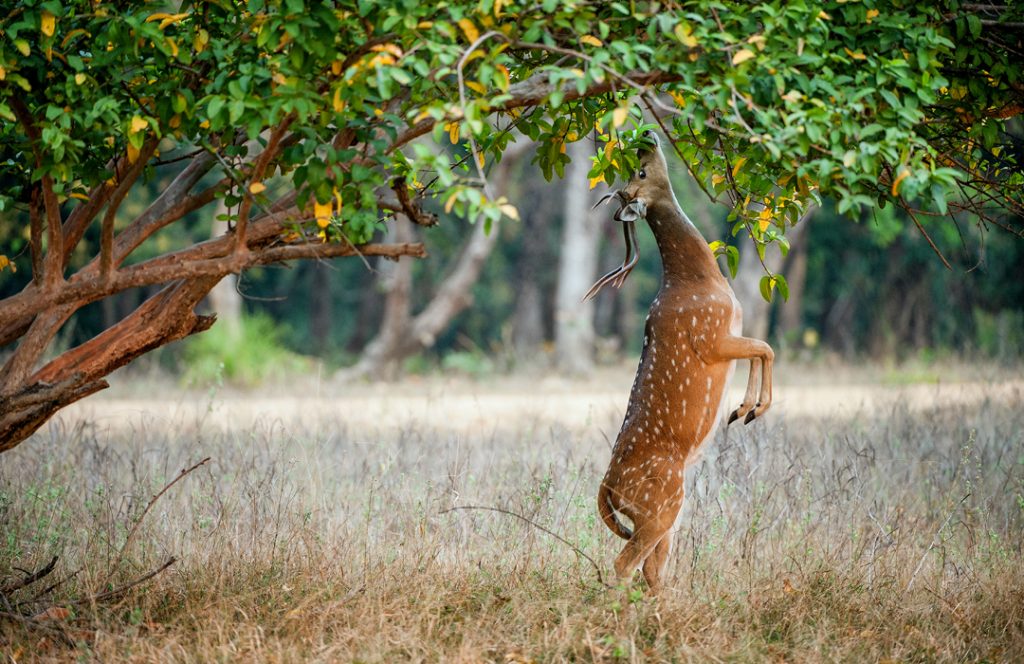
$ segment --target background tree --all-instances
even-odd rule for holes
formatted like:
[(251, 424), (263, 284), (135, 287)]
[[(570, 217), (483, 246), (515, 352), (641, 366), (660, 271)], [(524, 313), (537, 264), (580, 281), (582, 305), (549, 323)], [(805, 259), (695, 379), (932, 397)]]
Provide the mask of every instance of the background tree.
[[(759, 252), (795, 224), (811, 202), (832, 195), (841, 214), (894, 203), (927, 235), (923, 214), (959, 214), (1018, 233), (1024, 187), (1014, 120), (1024, 108), (1020, 61), (1022, 8), (958, 3), (733, 2), (631, 3), (492, 2), (406, 3), (399, 0), (307, 3), (302, 0), (183, 3), (110, 4), (85, 0), (26, 0), (9, 5), (0, 21), (0, 210), (19, 231), (0, 263), (21, 268), (0, 304), (0, 345), (16, 344), (0, 377), (0, 450), (15, 446), (62, 406), (105, 387), (104, 375), (141, 355), (213, 324), (193, 308), (225, 274), (297, 258), (423, 255), (421, 244), (373, 244), (383, 220), (400, 211), (421, 225), (434, 223), (419, 201), (432, 198), (446, 211), (492, 224), (514, 209), (486, 180), (516, 130), (540, 144), (535, 161), (546, 176), (564, 173), (566, 141), (597, 129), (601, 143), (588, 175), (611, 185), (636, 163), (619, 136), (645, 105), (672, 139), (671, 146), (709, 197), (727, 203), (733, 234), (746, 230)], [(153, 288), (147, 300), (95, 336), (51, 359), (46, 349), (76, 311), (121, 291)], [(204, 217), (219, 198), (230, 211), (231, 232), (210, 241), (168, 247), (159, 241), (173, 228)], [(125, 215), (137, 187), (163, 176), (159, 194), (145, 209)], [(460, 154), (441, 153), (417, 141), (429, 135), (463, 143)], [(762, 278), (763, 295), (788, 288), (777, 274)]]

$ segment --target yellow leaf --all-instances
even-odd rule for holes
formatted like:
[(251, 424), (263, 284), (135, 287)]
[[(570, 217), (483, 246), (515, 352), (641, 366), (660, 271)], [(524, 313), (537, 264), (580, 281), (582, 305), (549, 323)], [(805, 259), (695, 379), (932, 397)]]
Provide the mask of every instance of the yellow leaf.
[(166, 42), (170, 48), (171, 52), (171, 56), (175, 58), (178, 56), (179, 50), (175, 40), (171, 38), (166, 38)]
[(55, 15), (48, 11), (44, 10), (41, 15), (41, 20), (40, 31), (47, 37), (53, 37), (55, 30), (56, 19)]
[(712, 175), (711, 179), (713, 187), (721, 183), (726, 179), (724, 175), (718, 174), (717, 173)]
[(510, 82), (510, 74), (508, 69), (503, 65), (496, 65), (496, 69), (501, 76), (501, 81), (499, 84), (499, 88), (503, 91), (507, 90), (509, 86)]
[(204, 29), (200, 29), (196, 34), (193, 40), (193, 47), (198, 54), (204, 51), (209, 41), (209, 33)]
[(817, 17), (824, 20), (831, 20), (831, 16), (823, 10), (818, 13)]
[(428, 29), (432, 27), (434, 22), (430, 21), (422, 21), (417, 24), (417, 28), (420, 29)]
[(873, 19), (879, 15), (879, 10), (875, 9), (871, 9), (867, 11), (866, 21), (869, 25), (873, 20)]
[(860, 51), (854, 52), (849, 49), (844, 47), (844, 52), (851, 57), (856, 60), (866, 60), (866, 55)]
[(463, 18), (458, 21), (458, 25), (459, 25), (466, 37), (468, 42), (472, 44), (472, 43), (476, 42), (479, 37), (479, 32), (474, 23), (469, 18)]
[(772, 212), (772, 208), (766, 207), (760, 211), (758, 222), (760, 232), (763, 233), (767, 230), (771, 222)]
[(396, 58), (400, 58), (403, 57), (403, 52), (400, 47), (393, 43), (385, 43), (371, 47), (371, 51), (381, 53), (388, 53), (392, 55)]
[(341, 191), (339, 189), (335, 188), (332, 193), (333, 193), (337, 205), (336, 209), (338, 214), (341, 214), (343, 207), (343, 199)]
[[(87, 76), (83, 73), (76, 73), (74, 79), (77, 85), (83, 85), (87, 80)], [(0, 76), (0, 80), (2, 80), (3, 76)]]
[(30, 44), (25, 40), (21, 39), (14, 40), (14, 45), (19, 52), (24, 56), (29, 56), (31, 52)]
[(732, 172), (733, 177), (737, 177), (736, 176), (745, 162), (747, 161), (747, 157), (739, 157), (733, 165)]
[(449, 133), (450, 142), (453, 144), (457, 144), (459, 140), (459, 124), (456, 122), (450, 122), (445, 125), (445, 129), (447, 129)]
[(184, 18), (188, 16), (188, 13), (181, 13), (179, 14), (169, 15), (160, 22), (159, 29), (163, 30), (170, 25), (178, 22)]
[(149, 126), (147, 121), (141, 117), (136, 115), (132, 118), (129, 130), (129, 134), (132, 135), (144, 130)]
[(500, 17), (501, 13), (502, 5), (504, 4), (504, 0), (495, 0), (493, 11), (495, 17)]
[(594, 177), (589, 179), (589, 188), (592, 189), (596, 187), (598, 183), (605, 182), (604, 174), (602, 173)]
[(168, 124), (171, 129), (176, 129), (180, 126), (181, 118), (180, 114), (175, 114), (169, 119)]
[(335, 59), (337, 60), (332, 61), (331, 68), (332, 74), (336, 76), (340, 75), (342, 72), (342, 67), (343, 61)]
[(686, 103), (685, 97), (680, 93), (676, 91), (669, 91), (670, 96), (676, 104), (680, 107), (685, 107)]
[(677, 39), (685, 46), (689, 48), (694, 48), (698, 45), (698, 41), (692, 34), (692, 27), (686, 24), (680, 23), (675, 26), (674, 33)]
[(480, 168), (483, 168), (485, 164), (485, 157), (483, 152), (478, 152), (476, 155), (477, 161)]
[(598, 38), (594, 36), (587, 34), (589, 35), (584, 35), (579, 38), (580, 43), (581, 42), (595, 47), (599, 47), (603, 46), (603, 42)]
[(747, 43), (755, 45), (759, 51), (764, 50), (766, 41), (766, 39), (763, 34), (756, 34), (747, 39)]
[(467, 81), (465, 84), (467, 88), (468, 88), (480, 94), (485, 94), (486, 90), (484, 86), (478, 82), (474, 81)]
[(6, 68), (4, 68), (1, 64), (0, 66), (0, 81), (1, 81), (5, 80), (6, 76)]
[(457, 192), (453, 191), (453, 192), (445, 202), (444, 209), (445, 213), (450, 213), (453, 208), (457, 198)]
[(317, 225), (321, 228), (326, 228), (330, 222), (332, 214), (332, 207), (330, 203), (322, 204), (318, 202), (314, 201), (314, 215)]
[(519, 214), (517, 208), (513, 205), (509, 203), (499, 205), (499, 210), (507, 217), (514, 220), (520, 220)]
[(907, 168), (902, 169), (894, 180), (891, 187), (891, 192), (892, 196), (897, 196), (900, 185), (903, 180), (910, 175), (910, 171)]
[(732, 60), (732, 65), (737, 65), (750, 59), (755, 56), (754, 52), (747, 48), (743, 48), (738, 51), (733, 55)]
[(266, 186), (261, 182), (252, 182), (249, 187), (249, 192), (253, 194), (260, 194), (266, 190)]
[(5, 255), (0, 255), (0, 272), (11, 265), (9, 258)]
[(341, 88), (340, 86), (335, 89), (333, 97), (332, 104), (333, 110), (338, 113), (340, 113), (344, 111), (346, 104), (345, 100), (342, 99), (341, 94)]
[(127, 157), (130, 164), (134, 163), (138, 158), (140, 153), (139, 149), (135, 147), (129, 143), (127, 147)]
[(618, 106), (613, 112), (612, 118), (614, 127), (617, 128), (623, 125), (628, 117), (629, 113), (628, 107), (624, 106)]

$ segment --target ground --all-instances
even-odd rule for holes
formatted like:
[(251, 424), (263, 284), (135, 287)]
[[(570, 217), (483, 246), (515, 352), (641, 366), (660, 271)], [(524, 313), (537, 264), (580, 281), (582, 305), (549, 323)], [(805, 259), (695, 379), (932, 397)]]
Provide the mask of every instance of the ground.
[[(1024, 651), (1024, 376), (1020, 370), (966, 365), (918, 368), (788, 366), (779, 371), (775, 405), (764, 421), (719, 431), (687, 474), (687, 495), (662, 596), (645, 597), (642, 587), (608, 587), (611, 562), (621, 545), (597, 518), (595, 497), (627, 399), (633, 368), (624, 365), (575, 382), (535, 375), (481, 380), (413, 378), (396, 385), (339, 385), (313, 376), (251, 392), (186, 390), (168, 381), (120, 376), (112, 390), (69, 409), (30, 440), (3, 456), (0, 466), (0, 585), (59, 556), (55, 571), (43, 581), (10, 594), (0, 612), (0, 649), (10, 660), (183, 661), (764, 661), (1013, 661)], [(149, 580), (111, 594), (172, 559), (176, 562)], [(208, 456), (210, 460), (152, 499), (182, 471)], [(47, 618), (26, 622), (10, 616), (46, 613)], [(742, 384), (733, 382), (730, 405), (738, 404)]]

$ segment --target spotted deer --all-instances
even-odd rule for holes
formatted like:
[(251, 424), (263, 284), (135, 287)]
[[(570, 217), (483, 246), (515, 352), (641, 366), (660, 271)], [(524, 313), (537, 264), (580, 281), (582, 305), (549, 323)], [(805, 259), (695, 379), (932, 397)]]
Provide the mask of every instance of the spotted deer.
[[(646, 131), (647, 146), (639, 151), (639, 168), (624, 188), (601, 199), (616, 198), (623, 204), (614, 217), (624, 223), (627, 251), (624, 264), (595, 283), (588, 298), (609, 282), (619, 287), (637, 261), (634, 221), (645, 216), (656, 239), (663, 265), (662, 285), (647, 316), (642, 353), (625, 417), (598, 495), (599, 513), (609, 529), (628, 542), (614, 563), (619, 580), (629, 581), (639, 566), (651, 591), (657, 593), (670, 551), (672, 529), (684, 500), (684, 467), (713, 432), (726, 385), (738, 360), (750, 359), (750, 372), (743, 402), (729, 417), (728, 424), (741, 417), (747, 424), (770, 408), (773, 351), (766, 342), (741, 336), (741, 308), (706, 241), (678, 205), (669, 180), (666, 162), (655, 132)], [(632, 529), (623, 524), (616, 515), (624, 515), (632, 521)]]

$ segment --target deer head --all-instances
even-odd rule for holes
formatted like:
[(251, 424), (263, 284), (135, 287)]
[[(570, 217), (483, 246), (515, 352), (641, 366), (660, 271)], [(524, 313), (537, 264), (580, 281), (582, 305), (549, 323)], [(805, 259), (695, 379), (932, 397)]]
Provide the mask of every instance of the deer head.
[(605, 194), (593, 208), (613, 199), (619, 201), (620, 207), (613, 218), (623, 223), (624, 238), (626, 246), (626, 256), (622, 265), (606, 274), (594, 284), (584, 297), (584, 301), (593, 298), (603, 286), (610, 283), (617, 288), (621, 286), (639, 260), (638, 246), (636, 235), (635, 222), (646, 216), (649, 203), (664, 199), (673, 200), (673, 195), (668, 175), (667, 163), (661, 150), (657, 134), (651, 130), (645, 130), (641, 136), (641, 146), (638, 152), (639, 167), (624, 188)]

